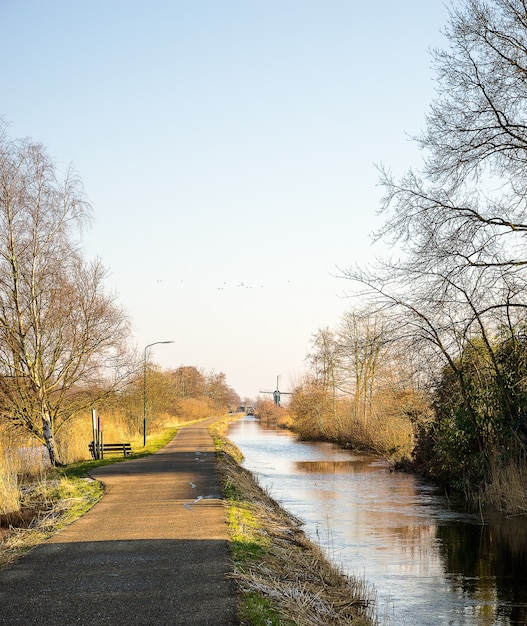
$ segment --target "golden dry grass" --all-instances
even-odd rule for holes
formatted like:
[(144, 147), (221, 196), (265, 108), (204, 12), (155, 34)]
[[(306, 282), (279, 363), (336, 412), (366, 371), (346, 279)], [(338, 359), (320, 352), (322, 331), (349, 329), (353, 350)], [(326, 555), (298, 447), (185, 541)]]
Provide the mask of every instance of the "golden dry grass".
[(21, 503), (20, 484), (29, 477), (41, 477), (45, 471), (46, 456), (42, 454), (44, 448), (33, 440), (7, 423), (0, 425), (0, 515), (14, 512), (20, 509)]
[(499, 465), (495, 464), (491, 469), (491, 476), (489, 481), (484, 486), (479, 493), (477, 497), (482, 505), (491, 507), (499, 511), (508, 515), (527, 515), (527, 467), (524, 462), (511, 460), (505, 465)]
[(48, 479), (37, 481), (21, 490), (21, 507), (17, 515), (13, 515), (13, 524), (7, 530), (0, 542), (0, 568), (5, 566), (14, 561), (22, 554), (44, 541), (49, 537), (79, 517), (90, 508), (102, 495), (103, 489), (101, 484), (90, 479), (84, 479), (60, 477), (48, 477)]
[[(57, 442), (62, 462), (68, 465), (89, 458), (88, 445), (93, 438), (92, 423), (92, 417), (90, 411), (80, 414), (61, 429), (57, 437)], [(122, 411), (114, 410), (101, 411), (99, 416), (103, 423), (104, 441), (109, 442), (128, 442), (142, 427), (142, 418), (132, 426)]]
[(348, 398), (343, 397), (334, 399), (330, 398), (319, 389), (308, 389), (295, 393), (291, 402), (290, 413), (292, 420), (291, 429), (303, 440), (331, 441), (343, 446), (373, 452), (382, 456), (391, 462), (398, 462), (405, 458), (410, 458), (415, 442), (416, 423), (430, 418), (430, 410), (425, 398), (411, 392), (389, 393), (378, 393), (367, 406), (358, 407)]

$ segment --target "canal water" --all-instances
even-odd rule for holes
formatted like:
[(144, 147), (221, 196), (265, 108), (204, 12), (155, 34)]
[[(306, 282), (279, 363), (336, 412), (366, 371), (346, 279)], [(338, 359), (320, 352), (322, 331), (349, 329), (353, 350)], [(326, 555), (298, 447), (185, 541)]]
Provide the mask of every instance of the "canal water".
[(391, 471), (384, 461), (374, 456), (352, 453), (326, 443), (297, 442), (287, 431), (264, 429), (254, 417), (247, 417), (230, 425), (228, 436), (240, 449), (245, 457), (244, 466), (257, 476), (261, 486), (268, 489), (272, 497), (304, 522), (304, 531), (322, 546), (330, 558), (349, 574), (363, 579), (374, 587), (381, 624), (392, 626), (511, 626), (527, 625), (527, 517), (488, 519), (482, 515), (464, 511), (436, 488), (415, 476)]

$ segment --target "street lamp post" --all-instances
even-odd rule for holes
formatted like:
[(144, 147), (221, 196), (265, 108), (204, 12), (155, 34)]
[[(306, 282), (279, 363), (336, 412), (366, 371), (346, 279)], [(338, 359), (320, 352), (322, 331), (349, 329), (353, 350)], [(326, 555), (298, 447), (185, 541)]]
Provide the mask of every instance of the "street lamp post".
[(170, 344), (175, 342), (173, 341), (159, 341), (147, 345), (144, 349), (144, 369), (143, 392), (143, 446), (146, 446), (147, 428), (147, 383), (146, 385), (147, 377), (147, 349), (155, 345), (162, 344)]

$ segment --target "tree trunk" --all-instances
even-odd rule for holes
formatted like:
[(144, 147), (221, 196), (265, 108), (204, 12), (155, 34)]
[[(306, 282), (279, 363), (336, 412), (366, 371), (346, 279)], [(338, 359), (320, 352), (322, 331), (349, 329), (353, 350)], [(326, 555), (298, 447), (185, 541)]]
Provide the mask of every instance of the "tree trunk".
[(57, 467), (63, 467), (64, 465), (60, 460), (55, 440), (53, 434), (51, 426), (51, 419), (48, 417), (42, 417), (43, 427), (43, 435), (48, 452), (50, 461), (52, 466)]

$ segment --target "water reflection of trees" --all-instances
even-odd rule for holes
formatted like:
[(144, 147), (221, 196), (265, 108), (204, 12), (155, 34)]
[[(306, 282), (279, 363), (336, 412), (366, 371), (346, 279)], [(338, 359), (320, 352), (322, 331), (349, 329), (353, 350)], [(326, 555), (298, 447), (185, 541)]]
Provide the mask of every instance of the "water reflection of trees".
[[(492, 619), (501, 620), (486, 623), (513, 624), (527, 624), (527, 606), (525, 602), (527, 595), (527, 526), (522, 518), (502, 519), (498, 522), (492, 521), (484, 525), (452, 524), (437, 527), (437, 536), (440, 541), (440, 552), (443, 559), (446, 576), (454, 591), (468, 598), (494, 604)], [(490, 619), (492, 616), (481, 614), (481, 620)]]
[(319, 474), (354, 473), (364, 474), (365, 473), (375, 473), (379, 471), (379, 468), (371, 465), (371, 459), (358, 458), (357, 459), (342, 461), (299, 461), (295, 462), (295, 467), (298, 472)]

